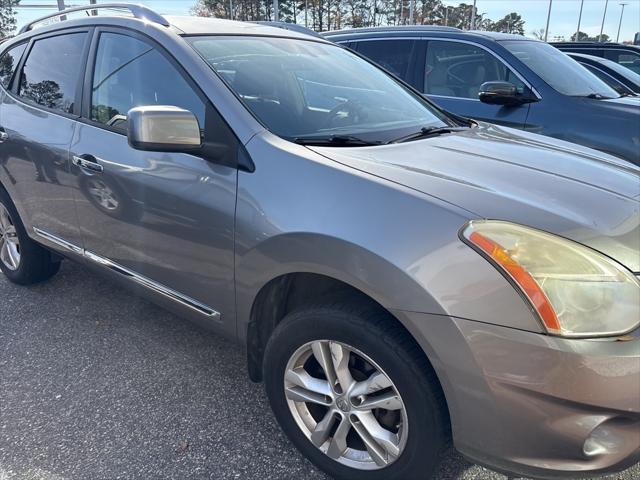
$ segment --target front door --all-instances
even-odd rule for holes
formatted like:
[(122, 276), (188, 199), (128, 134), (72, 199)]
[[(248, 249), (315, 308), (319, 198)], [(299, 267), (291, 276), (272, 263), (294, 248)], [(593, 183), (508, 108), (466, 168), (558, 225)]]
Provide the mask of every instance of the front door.
[(190, 110), (199, 120), (205, 141), (212, 140), (222, 147), (220, 155), (236, 155), (238, 146), (234, 136), (202, 94), (190, 82), (183, 71), (166, 56), (161, 47), (139, 35), (112, 29), (96, 30), (90, 55), (84, 99), (84, 121), (78, 125), (71, 147), (72, 163), (71, 170), (76, 179), (76, 204), (87, 257), (122, 273), (146, 287), (160, 292), (221, 324), (230, 335), (235, 333), (234, 259), (233, 244), (237, 170), (200, 157), (186, 154), (137, 151), (129, 146), (126, 134), (128, 111), (133, 107), (147, 105), (171, 105)]
[(507, 81), (513, 83), (521, 94), (529, 94), (528, 88), (522, 80), (504, 63), (491, 53), (478, 45), (465, 42), (438, 40), (429, 40), (428, 43), (424, 68), (423, 92), (438, 105), (448, 111), (469, 118), (521, 129), (525, 127), (530, 104), (511, 106), (492, 105), (481, 102), (478, 97), (481, 84), (490, 81)]

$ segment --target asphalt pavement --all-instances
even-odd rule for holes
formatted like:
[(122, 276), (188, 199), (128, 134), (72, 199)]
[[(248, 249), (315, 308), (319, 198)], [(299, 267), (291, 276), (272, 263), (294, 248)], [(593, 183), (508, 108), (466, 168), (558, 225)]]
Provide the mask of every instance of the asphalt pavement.
[[(47, 283), (27, 288), (10, 284), (0, 274), (0, 480), (231, 479), (327, 479), (291, 446), (275, 422), (262, 387), (248, 381), (243, 353), (235, 345), (130, 294), (126, 290), (76, 264), (65, 261), (59, 274)], [(436, 479), (503, 479), (507, 477), (468, 463), (453, 452), (444, 459)], [(630, 480), (640, 478), (640, 466), (610, 478)]]

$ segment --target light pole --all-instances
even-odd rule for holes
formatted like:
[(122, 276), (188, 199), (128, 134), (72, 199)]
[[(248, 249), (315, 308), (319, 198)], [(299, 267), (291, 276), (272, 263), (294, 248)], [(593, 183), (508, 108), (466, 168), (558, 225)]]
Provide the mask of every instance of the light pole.
[(412, 25), (414, 24), (414, 16), (415, 0), (410, 0), (409, 17), (409, 24)]
[(582, 14), (583, 10), (584, 0), (581, 0), (578, 22), (576, 33), (574, 41), (579, 41), (579, 37), (581, 21)]
[(305, 27), (308, 28), (308, 0), (305, 0)]
[(608, 0), (605, 0), (605, 5), (602, 22), (601, 27), (600, 36), (599, 34), (598, 41), (601, 42), (602, 40), (603, 32), (606, 15), (608, 4)]
[(449, 6), (446, 6), (445, 15), (445, 26), (448, 26), (448, 20)]
[(476, 0), (474, 0), (471, 12), (470, 25), (470, 30), (474, 30), (475, 28), (475, 20), (476, 4)]
[(552, 1), (554, 0), (549, 0), (549, 4), (548, 13), (546, 24), (544, 39), (545, 42), (547, 42), (548, 35), (549, 29), (550, 19), (552, 7)]
[(273, 0), (274, 17), (274, 21), (279, 21), (279, 0)]
[(229, 0), (230, 15), (230, 19), (233, 20), (233, 0)]
[(621, 8), (622, 6), (620, 17), (618, 29), (616, 39), (616, 43), (620, 42), (619, 41), (619, 39), (621, 27), (625, 6), (629, 4), (627, 3), (620, 3)]

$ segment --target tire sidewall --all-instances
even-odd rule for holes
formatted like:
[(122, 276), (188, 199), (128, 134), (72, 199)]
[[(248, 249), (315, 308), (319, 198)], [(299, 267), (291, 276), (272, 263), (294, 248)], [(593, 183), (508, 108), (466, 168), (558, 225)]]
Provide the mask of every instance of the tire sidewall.
[[(264, 379), (267, 392), (274, 414), (293, 443), (314, 463), (323, 470), (336, 478), (355, 480), (367, 480), (429, 478), (438, 461), (445, 444), (436, 396), (430, 391), (428, 380), (415, 377), (416, 366), (408, 365), (413, 360), (394, 348), (393, 341), (384, 338), (373, 329), (362, 329), (354, 320), (353, 316), (338, 311), (326, 312), (318, 310), (293, 313), (285, 318), (270, 340), (265, 355)], [(333, 340), (347, 344), (369, 356), (392, 379), (404, 402), (409, 424), (407, 443), (401, 456), (389, 466), (378, 470), (363, 471), (350, 468), (331, 459), (311, 443), (297, 425), (289, 409), (284, 392), (284, 375), (287, 363), (298, 347), (315, 340)]]

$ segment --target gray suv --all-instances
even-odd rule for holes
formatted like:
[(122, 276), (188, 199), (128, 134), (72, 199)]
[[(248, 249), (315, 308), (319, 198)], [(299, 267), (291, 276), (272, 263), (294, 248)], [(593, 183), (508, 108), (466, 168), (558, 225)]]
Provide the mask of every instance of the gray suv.
[(55, 274), (63, 257), (82, 262), (183, 316), (232, 338), (246, 349), (250, 379), (264, 382), (274, 414), (293, 443), (317, 466), (338, 479), (428, 478), (450, 442), (469, 459), (500, 470), (541, 477), (616, 471), (637, 462), (640, 449), (640, 180), (638, 168), (605, 154), (547, 137), (452, 117), (431, 104), (410, 87), (348, 50), (319, 38), (268, 26), (198, 18), (164, 18), (143, 7), (112, 5), (73, 10), (29, 25), (0, 50), (0, 267), (9, 280), (19, 284), (39, 283)]

